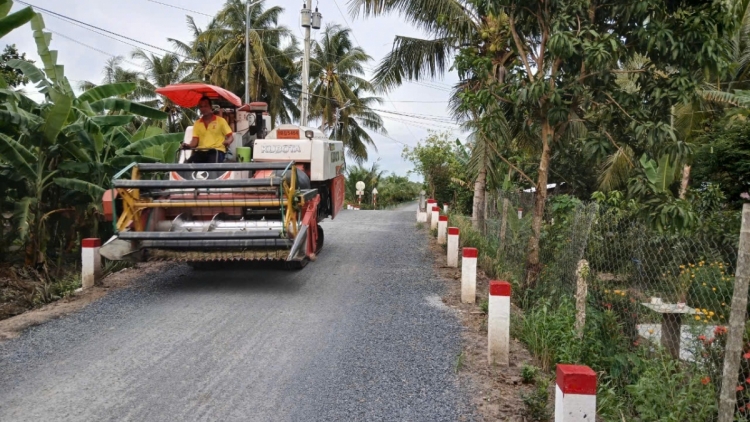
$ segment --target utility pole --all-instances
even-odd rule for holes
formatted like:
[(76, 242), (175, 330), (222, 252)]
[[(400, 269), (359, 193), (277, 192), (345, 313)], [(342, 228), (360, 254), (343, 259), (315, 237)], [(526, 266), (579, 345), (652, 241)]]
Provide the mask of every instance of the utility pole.
[(247, 0), (246, 5), (246, 23), (245, 46), (245, 96), (244, 100), (246, 104), (250, 104), (249, 93), (249, 60), (250, 50), (249, 46), (250, 24), (250, 5), (251, 1)]
[(310, 43), (310, 29), (320, 29), (322, 16), (316, 7), (314, 14), (305, 2), (301, 11), (301, 23), (303, 28), (305, 28), (304, 45), (304, 51), (302, 69), (302, 87), (301, 104), (302, 108), (301, 113), (301, 126), (308, 126), (309, 101), (309, 81)]

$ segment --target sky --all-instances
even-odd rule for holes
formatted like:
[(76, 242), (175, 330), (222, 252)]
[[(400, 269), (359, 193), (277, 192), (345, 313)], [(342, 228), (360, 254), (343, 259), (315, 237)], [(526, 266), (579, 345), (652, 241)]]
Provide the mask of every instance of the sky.
[[(186, 15), (192, 16), (198, 26), (205, 27), (209, 21), (224, 4), (224, 0), (24, 0), (30, 4), (138, 41), (125, 40), (113, 35), (97, 33), (82, 26), (41, 11), (48, 31), (52, 33), (51, 49), (59, 51), (58, 63), (65, 65), (65, 74), (74, 86), (81, 81), (102, 82), (104, 62), (113, 56), (123, 56), (127, 62), (122, 66), (137, 70), (139, 62), (129, 56), (136, 46), (160, 55), (165, 52), (154, 47), (171, 50), (170, 38), (188, 42), (191, 38), (186, 22)], [(459, 80), (454, 71), (437, 80), (417, 83), (408, 83), (382, 96), (384, 102), (378, 108), (391, 113), (381, 113), (388, 135), (371, 134), (378, 150), (370, 148), (367, 167), (377, 161), (381, 169), (403, 176), (414, 167), (400, 157), (405, 144), (411, 147), (428, 136), (428, 130), (450, 131), (453, 137), (465, 138), (454, 124), (431, 121), (437, 117), (446, 122), (448, 115), (449, 88)], [(367, 79), (381, 59), (390, 51), (395, 36), (426, 37), (421, 32), (413, 28), (397, 15), (374, 18), (353, 18), (348, 12), (348, 0), (325, 0), (315, 3), (323, 17), (323, 27), (330, 22), (351, 28), (355, 44), (363, 48), (373, 59), (367, 66)], [(302, 1), (280, 0), (265, 0), (266, 7), (279, 6), (284, 8), (279, 24), (286, 26), (296, 33), (301, 43), (303, 30), (298, 23)], [(26, 25), (3, 37), (0, 49), (6, 44), (14, 44), (31, 59), (40, 64), (30, 26)], [(26, 6), (15, 0), (12, 12)], [(320, 31), (315, 30), (311, 36), (314, 40), (320, 36)], [(410, 180), (421, 181), (421, 176), (411, 175)], [(396, 115), (392, 113), (407, 114), (412, 116)], [(152, 47), (137, 42), (149, 43)]]

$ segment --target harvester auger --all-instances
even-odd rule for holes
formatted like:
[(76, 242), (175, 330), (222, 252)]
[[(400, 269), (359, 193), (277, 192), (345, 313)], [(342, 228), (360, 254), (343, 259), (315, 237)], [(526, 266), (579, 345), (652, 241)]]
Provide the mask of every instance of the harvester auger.
[[(340, 141), (331, 141), (318, 129), (283, 124), (267, 133), (265, 103), (253, 103), (237, 109), (229, 109), (222, 112), (233, 114), (230, 124), (235, 134), (235, 143), (230, 150), (230, 157), (244, 156), (244, 162), (233, 159), (223, 163), (134, 163), (122, 170), (113, 178), (112, 187), (104, 196), (104, 212), (113, 220), (115, 235), (100, 248), (102, 255), (113, 260), (150, 261), (179, 261), (199, 265), (206, 262), (253, 261), (279, 261), (288, 269), (301, 268), (316, 257), (323, 245), (324, 234), (319, 222), (328, 217), (334, 218), (343, 205), (344, 193), (344, 168), (343, 145)], [(252, 161), (247, 161), (247, 153), (238, 149), (248, 145), (253, 147)], [(185, 161), (185, 151), (181, 151), (179, 161)], [(193, 136), (188, 130), (186, 141)]]

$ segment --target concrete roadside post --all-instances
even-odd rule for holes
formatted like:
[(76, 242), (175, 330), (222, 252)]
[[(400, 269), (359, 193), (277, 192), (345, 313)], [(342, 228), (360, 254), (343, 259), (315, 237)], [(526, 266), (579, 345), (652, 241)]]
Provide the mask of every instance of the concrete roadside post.
[(425, 209), (425, 222), (431, 225), (431, 218), (432, 214), (431, 209), (435, 206), (436, 202), (434, 199), (428, 199), (427, 201), (427, 205)]
[(447, 215), (449, 211), (449, 205), (448, 203), (444, 203), (443, 206), (443, 213)]
[(447, 266), (449, 267), (458, 268), (458, 258), (459, 236), (459, 229), (456, 227), (448, 227), (447, 246)]
[(475, 303), (476, 297), (476, 285), (477, 263), (478, 252), (476, 248), (465, 247), (463, 249), (461, 279), (461, 299), (463, 303)]
[(101, 258), (100, 254), (101, 240), (98, 238), (86, 238), (82, 240), (82, 288), (85, 290), (92, 288), (101, 276)]
[(518, 219), (522, 219), (523, 217), (523, 208), (518, 208)]
[(509, 365), (510, 318), (511, 301), (510, 303), (511, 287), (510, 282), (491, 280), (489, 287), (488, 310), (488, 360), (490, 365), (497, 364), (505, 366)]
[(446, 244), (447, 227), (448, 221), (448, 217), (445, 215), (439, 217), (437, 232), (437, 243), (441, 245)]
[(430, 230), (437, 229), (438, 225), (439, 213), (439, 207), (435, 206), (433, 206), (431, 210), (430, 226)]
[(556, 374), (555, 422), (596, 422), (596, 400), (597, 378), (596, 373), (587, 366), (579, 365), (557, 364)]

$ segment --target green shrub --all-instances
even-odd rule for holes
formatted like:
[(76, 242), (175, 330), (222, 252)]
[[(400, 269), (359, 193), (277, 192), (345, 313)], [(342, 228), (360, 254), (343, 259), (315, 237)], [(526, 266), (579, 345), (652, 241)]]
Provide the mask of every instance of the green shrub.
[(527, 311), (521, 324), (520, 340), (527, 345), (528, 349), (539, 359), (543, 371), (550, 371), (554, 364), (559, 362), (572, 363), (579, 363), (581, 356), (583, 343), (577, 338), (574, 328), (576, 311), (574, 305), (570, 299), (564, 298), (557, 307), (553, 307), (549, 301), (541, 301), (533, 308)]
[(644, 360), (644, 367), (637, 382), (627, 387), (635, 417), (628, 420), (655, 422), (705, 422), (714, 420), (717, 413), (717, 405), (715, 389), (712, 383), (708, 381), (706, 374), (702, 373), (696, 365), (684, 365), (681, 361), (665, 356), (654, 359)]
[(551, 416), (550, 412), (548, 408), (550, 380), (544, 376), (539, 375), (536, 379), (536, 387), (529, 396), (522, 393), (522, 399), (525, 406), (527, 415), (531, 421), (540, 422), (546, 422), (550, 420)]
[(524, 364), (522, 367), (521, 374), (522, 381), (527, 384), (534, 382), (536, 378), (539, 373), (539, 368), (535, 366), (531, 365)]

